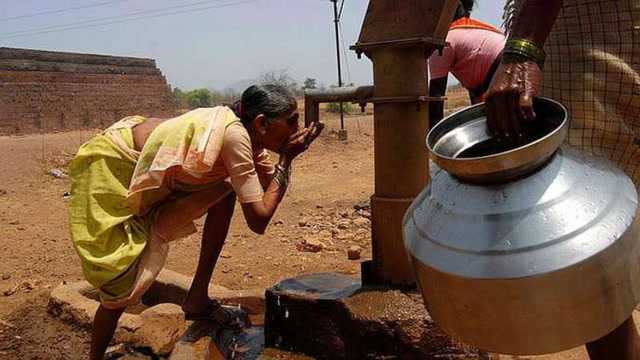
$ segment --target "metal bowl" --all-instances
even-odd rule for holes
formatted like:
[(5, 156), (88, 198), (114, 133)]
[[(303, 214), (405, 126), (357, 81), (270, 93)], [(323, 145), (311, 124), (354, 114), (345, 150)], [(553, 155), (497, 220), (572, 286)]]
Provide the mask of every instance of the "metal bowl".
[(428, 133), (426, 142), (430, 153), (430, 157), (438, 166), (452, 175), (462, 180), (475, 183), (491, 183), (508, 181), (533, 171), (548, 161), (564, 141), (567, 135), (569, 122), (567, 109), (560, 103), (550, 99), (541, 97), (534, 100), (535, 121), (526, 144), (520, 147), (510, 148), (500, 145), (488, 131), (486, 115), (486, 105), (482, 103), (466, 108), (451, 115), (439, 123)]

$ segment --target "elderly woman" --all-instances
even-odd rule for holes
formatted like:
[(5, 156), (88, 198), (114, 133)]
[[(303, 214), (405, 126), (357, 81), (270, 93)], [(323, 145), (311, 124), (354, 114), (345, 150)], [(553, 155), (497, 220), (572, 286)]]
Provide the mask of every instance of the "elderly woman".
[[(168, 243), (195, 232), (193, 221), (207, 214), (202, 239), (201, 251), (195, 276), (183, 308), (187, 320), (213, 320), (227, 326), (237, 319), (234, 313), (208, 297), (207, 291), (214, 267), (226, 237), (237, 197), (248, 225), (253, 232), (263, 234), (285, 193), (289, 180), (292, 160), (307, 149), (324, 127), (320, 124), (312, 124), (309, 128), (299, 129), (296, 99), (287, 91), (276, 85), (251, 86), (244, 92), (240, 101), (230, 107), (201, 108), (171, 119), (159, 119), (136, 116), (124, 118), (82, 146), (70, 166), (72, 186), (69, 214), (73, 243), (80, 258), (85, 277), (99, 292), (101, 304), (94, 318), (90, 359), (101, 359), (115, 330), (118, 319), (127, 305), (137, 302), (149, 287), (163, 267), (168, 251)], [(278, 163), (272, 167), (267, 150), (279, 153)]]

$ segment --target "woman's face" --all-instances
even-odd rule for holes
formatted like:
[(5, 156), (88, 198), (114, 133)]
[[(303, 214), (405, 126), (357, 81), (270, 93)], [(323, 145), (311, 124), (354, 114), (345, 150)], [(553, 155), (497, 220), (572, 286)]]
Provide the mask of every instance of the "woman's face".
[(259, 136), (258, 143), (263, 147), (274, 152), (279, 152), (287, 142), (291, 136), (300, 130), (299, 125), (299, 114), (296, 108), (290, 112), (283, 114), (277, 118), (268, 120), (262, 115), (258, 117), (254, 123), (257, 128), (255, 132)]

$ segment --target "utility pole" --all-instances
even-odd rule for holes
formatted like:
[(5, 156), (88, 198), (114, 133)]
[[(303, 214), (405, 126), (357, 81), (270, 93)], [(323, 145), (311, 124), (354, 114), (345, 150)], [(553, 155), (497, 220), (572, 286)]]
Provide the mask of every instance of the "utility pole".
[[(329, 0), (333, 3), (334, 13), (334, 20), (335, 32), (337, 61), (338, 75), (338, 88), (343, 86), (342, 80), (341, 67), (339, 32), (339, 26), (340, 18), (338, 14), (337, 0)], [(340, 124), (341, 128), (338, 135), (340, 140), (347, 140), (347, 132), (344, 126), (344, 114), (343, 103), (341, 102), (339, 103), (340, 111)]]

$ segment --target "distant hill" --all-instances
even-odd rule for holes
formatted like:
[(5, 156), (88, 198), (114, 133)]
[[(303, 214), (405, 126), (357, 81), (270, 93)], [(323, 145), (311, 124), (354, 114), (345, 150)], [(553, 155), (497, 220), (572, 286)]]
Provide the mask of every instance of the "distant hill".
[(227, 93), (229, 92), (234, 93), (241, 93), (250, 86), (255, 84), (256, 83), (256, 79), (245, 79), (233, 83), (229, 85), (222, 89), (222, 92)]

